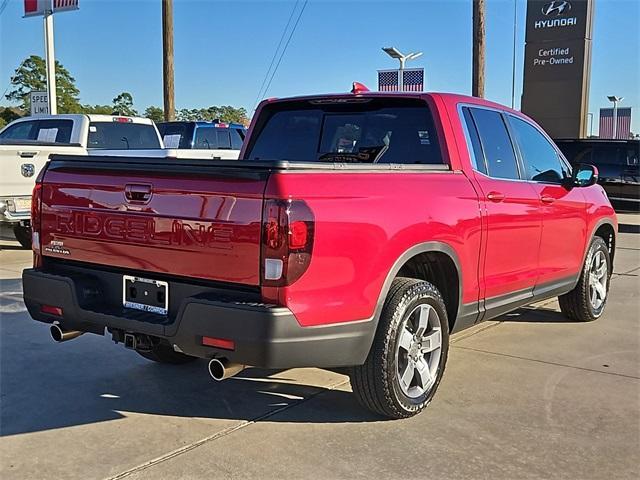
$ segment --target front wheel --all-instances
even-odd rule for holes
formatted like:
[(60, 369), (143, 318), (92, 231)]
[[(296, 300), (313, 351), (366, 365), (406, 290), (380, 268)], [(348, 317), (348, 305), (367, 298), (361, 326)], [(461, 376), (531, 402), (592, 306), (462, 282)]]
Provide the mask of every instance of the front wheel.
[(369, 410), (390, 418), (406, 418), (417, 414), (427, 406), (433, 397), (443, 375), (448, 354), (449, 334), (447, 314), (443, 299), (437, 288), (428, 282), (405, 278), (396, 278), (393, 283), (385, 302), (371, 349), (364, 364), (352, 368), (350, 373), (352, 388), (359, 402)]
[(595, 237), (591, 242), (579, 280), (575, 288), (566, 294), (558, 297), (560, 308), (563, 314), (573, 320), (586, 322), (595, 320), (601, 316), (604, 310), (608, 296), (609, 285), (612, 268), (610, 254), (606, 243), (601, 237)]
[(30, 249), (32, 245), (32, 231), (31, 227), (26, 227), (19, 225), (13, 226), (13, 231), (16, 239), (24, 249)]

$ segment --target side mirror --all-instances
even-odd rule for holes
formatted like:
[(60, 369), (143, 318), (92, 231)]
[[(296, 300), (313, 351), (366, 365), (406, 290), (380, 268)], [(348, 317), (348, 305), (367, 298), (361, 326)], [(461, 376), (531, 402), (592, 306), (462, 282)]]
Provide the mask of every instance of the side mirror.
[(581, 164), (573, 170), (572, 181), (573, 186), (578, 187), (587, 187), (596, 184), (598, 180), (598, 170), (596, 166), (589, 164)]

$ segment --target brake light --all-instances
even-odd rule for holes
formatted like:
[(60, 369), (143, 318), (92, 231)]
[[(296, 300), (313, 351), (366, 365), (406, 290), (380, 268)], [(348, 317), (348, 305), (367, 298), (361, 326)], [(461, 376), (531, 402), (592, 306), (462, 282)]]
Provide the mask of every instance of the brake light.
[(113, 120), (114, 122), (121, 123), (132, 123), (133, 121), (133, 119), (126, 117), (114, 117)]
[(217, 128), (228, 128), (228, 124), (224, 123), (216, 123), (215, 126)]
[(42, 183), (36, 183), (32, 192), (31, 209), (32, 246), (32, 249), (36, 255), (40, 253), (40, 241), (41, 219)]
[(262, 278), (264, 286), (283, 286), (290, 285), (299, 279), (307, 269), (310, 263), (314, 237), (314, 220), (313, 213), (305, 202), (297, 200), (278, 200), (272, 199), (265, 202), (263, 218), (262, 264)]

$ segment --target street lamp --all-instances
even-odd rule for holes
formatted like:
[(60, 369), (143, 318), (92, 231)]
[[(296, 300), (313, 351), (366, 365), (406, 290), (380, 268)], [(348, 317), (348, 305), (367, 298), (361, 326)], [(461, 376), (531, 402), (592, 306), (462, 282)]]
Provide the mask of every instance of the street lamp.
[(396, 59), (400, 61), (399, 76), (399, 90), (404, 91), (404, 84), (403, 77), (405, 65), (408, 60), (412, 60), (417, 58), (421, 56), (424, 52), (413, 52), (404, 56), (399, 50), (394, 47), (385, 47), (381, 49), (391, 57)]
[(613, 103), (613, 139), (617, 139), (617, 108), (618, 102), (623, 101), (624, 97), (611, 96), (607, 96), (608, 100)]

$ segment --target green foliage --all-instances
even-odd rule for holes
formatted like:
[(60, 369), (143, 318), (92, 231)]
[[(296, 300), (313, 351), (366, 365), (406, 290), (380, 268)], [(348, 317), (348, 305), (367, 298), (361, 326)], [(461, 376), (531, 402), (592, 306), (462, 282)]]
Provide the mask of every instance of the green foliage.
[(114, 112), (114, 107), (109, 105), (101, 105), (97, 104), (92, 106), (92, 105), (87, 104), (82, 106), (82, 113), (89, 114), (99, 114), (110, 115)]
[(144, 113), (144, 117), (148, 118), (152, 120), (157, 123), (164, 121), (164, 112), (162, 108), (155, 106), (148, 106)]
[(211, 107), (200, 109), (182, 109), (177, 112), (177, 119), (185, 121), (198, 121), (196, 120), (211, 121), (217, 119), (229, 123), (236, 123), (249, 124), (248, 116), (245, 108), (237, 108), (230, 106), (211, 106)]
[(113, 100), (113, 112), (117, 112), (117, 114), (125, 116), (138, 116), (138, 112), (134, 109), (133, 104), (133, 98), (131, 94), (127, 92), (123, 92), (116, 96)]
[(25, 112), (15, 107), (0, 107), (0, 122), (4, 122), (4, 125), (8, 124), (17, 119), (25, 115)]
[[(31, 55), (16, 69), (14, 75), (11, 80), (12, 89), (6, 94), (6, 98), (11, 101), (19, 102), (21, 109), (30, 111), (29, 98), (30, 91), (46, 91), (46, 65), (44, 59), (35, 55)], [(56, 81), (57, 105), (59, 113), (80, 113), (82, 108), (78, 99), (79, 91), (75, 84), (75, 79), (57, 60), (55, 64)]]

